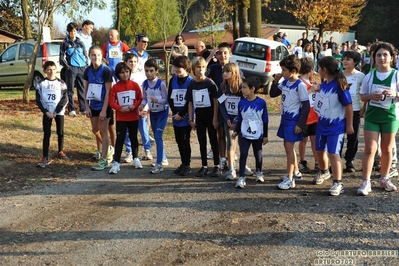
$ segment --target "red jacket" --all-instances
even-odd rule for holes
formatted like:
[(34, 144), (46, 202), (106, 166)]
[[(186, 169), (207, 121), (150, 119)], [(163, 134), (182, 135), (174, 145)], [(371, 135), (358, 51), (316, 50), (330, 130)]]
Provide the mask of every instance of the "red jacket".
[[(125, 81), (120, 81), (113, 86), (110, 93), (110, 98), (109, 103), (110, 107), (116, 110), (116, 121), (134, 121), (139, 120), (139, 112), (138, 108), (140, 105), (143, 99), (142, 93), (139, 85), (135, 82), (131, 80)], [(133, 101), (134, 110), (124, 113), (120, 111), (122, 104), (118, 100), (118, 92), (124, 92), (127, 91), (135, 91), (135, 98)]]

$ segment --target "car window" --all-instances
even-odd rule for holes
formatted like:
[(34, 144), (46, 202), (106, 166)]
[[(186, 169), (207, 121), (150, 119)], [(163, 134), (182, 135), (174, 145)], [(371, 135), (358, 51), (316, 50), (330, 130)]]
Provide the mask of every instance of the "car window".
[(15, 61), (16, 57), (17, 49), (17, 45), (14, 45), (10, 47), (7, 50), (6, 49), (2, 55), (2, 62), (9, 61)]
[(21, 43), (20, 46), (18, 58), (21, 60), (25, 60), (29, 59), (30, 56), (33, 50), (33, 45), (26, 43)]
[(284, 58), (289, 55), (289, 51), (286, 46), (281, 46), (282, 54), (283, 58)]
[(268, 46), (261, 44), (245, 42), (239, 42), (239, 41), (235, 43), (234, 50), (231, 52), (235, 55), (240, 56), (244, 56), (250, 58), (259, 59), (264, 60), (266, 57), (268, 49)]
[(45, 43), (46, 46), (47, 56), (59, 56), (60, 50), (60, 43)]

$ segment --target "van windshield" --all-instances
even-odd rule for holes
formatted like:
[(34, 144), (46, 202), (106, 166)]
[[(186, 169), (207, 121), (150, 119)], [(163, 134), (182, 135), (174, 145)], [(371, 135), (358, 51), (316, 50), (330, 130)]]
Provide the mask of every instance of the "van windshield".
[[(60, 43), (46, 43), (42, 45), (46, 45), (47, 57), (54, 56), (59, 56), (60, 50)], [(42, 57), (42, 47), (41, 45), (38, 53), (38, 57)]]
[(267, 56), (268, 46), (266, 45), (259, 44), (255, 43), (243, 42), (237, 41), (234, 46), (234, 50), (232, 52), (234, 55), (257, 59), (265, 60), (266, 56)]

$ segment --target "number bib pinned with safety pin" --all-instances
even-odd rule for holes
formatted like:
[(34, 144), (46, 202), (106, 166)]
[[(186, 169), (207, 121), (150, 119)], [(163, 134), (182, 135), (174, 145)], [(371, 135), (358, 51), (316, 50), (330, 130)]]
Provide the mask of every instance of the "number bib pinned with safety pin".
[(184, 106), (186, 102), (185, 97), (187, 90), (185, 89), (173, 89), (171, 96), (171, 99), (173, 99), (175, 108), (176, 107), (184, 107)]
[(238, 104), (241, 99), (239, 96), (227, 96), (225, 102), (225, 106), (228, 114), (231, 115), (238, 115)]
[(135, 97), (136, 99), (135, 91), (130, 90), (128, 91), (118, 92), (117, 95), (119, 105), (123, 107), (127, 107), (133, 105), (134, 101)]
[(98, 84), (90, 83), (89, 82), (88, 89), (86, 97), (87, 100), (93, 100), (102, 101), (101, 97), (102, 91), (102, 84)]
[(47, 109), (50, 113), (54, 113), (56, 107), (61, 98), (61, 91), (59, 87), (57, 90), (56, 86), (52, 85), (49, 85), (49, 86), (43, 89), (43, 97), (45, 98), (44, 100), (46, 104)]
[[(378, 101), (370, 100), (369, 103), (372, 106), (385, 109), (390, 109), (393, 97), (388, 97), (384, 95), (382, 99)], [(371, 93), (372, 93), (376, 92), (381, 93), (386, 90), (391, 90), (391, 87), (386, 86), (382, 85), (377, 85), (373, 84), (371, 89)]]

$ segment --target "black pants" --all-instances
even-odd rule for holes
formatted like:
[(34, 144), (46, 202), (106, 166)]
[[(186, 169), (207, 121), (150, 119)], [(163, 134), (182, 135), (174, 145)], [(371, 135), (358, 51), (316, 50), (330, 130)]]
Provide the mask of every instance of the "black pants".
[(76, 85), (78, 97), (79, 109), (80, 112), (86, 111), (84, 97), (84, 93), (83, 76), (85, 68), (86, 67), (71, 67), (65, 71), (65, 82), (67, 86), (68, 92), (68, 108), (69, 112), (74, 111), (75, 111), (74, 100), (73, 96), (74, 94), (74, 89), (75, 85)]
[[(44, 114), (42, 119), (43, 129), (44, 134), (42, 146), (43, 148), (43, 157), (47, 158), (48, 157), (50, 142), (51, 132), (51, 128), (53, 119), (50, 119)], [(64, 137), (64, 115), (58, 115), (55, 117), (57, 136), (58, 134), (58, 152), (63, 151)]]
[(206, 118), (196, 117), (197, 133), (198, 140), (200, 147), (200, 152), (201, 156), (202, 166), (207, 166), (207, 145), (206, 132), (208, 129), (208, 135), (213, 153), (214, 165), (219, 165), (220, 161), (219, 154), (219, 150), (216, 130), (213, 125), (212, 120), (213, 122), (212, 118), (208, 119)]
[(191, 158), (191, 152), (190, 139), (191, 127), (190, 125), (188, 126), (180, 127), (174, 126), (175, 139), (178, 146), (179, 151), (182, 165), (190, 166)]
[(360, 119), (359, 115), (360, 111), (354, 111), (353, 114), (353, 123), (354, 133), (349, 135), (347, 135), (347, 148), (344, 159), (349, 162), (354, 160), (357, 152), (358, 150), (359, 128), (360, 128)]
[(139, 121), (137, 120), (135, 121), (117, 121), (116, 124), (116, 136), (117, 134), (115, 149), (114, 157), (114, 161), (120, 163), (121, 155), (123, 147), (124, 142), (126, 137), (126, 132), (128, 128), (129, 132), (129, 138), (131, 142), (131, 145), (133, 158), (138, 158), (138, 138), (137, 140), (138, 125)]
[(240, 156), (239, 171), (240, 177), (245, 177), (245, 168), (248, 155), (248, 152), (251, 145), (252, 144), (253, 151), (256, 163), (256, 172), (261, 172), (262, 170), (262, 146), (263, 140), (262, 138), (254, 140), (250, 140), (242, 137), (240, 137)]

